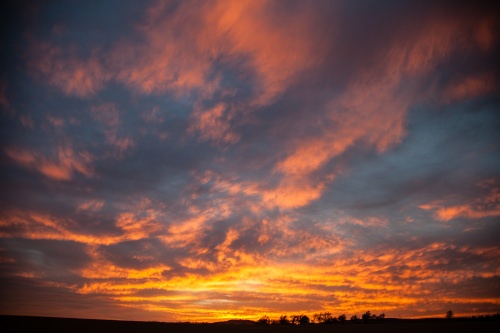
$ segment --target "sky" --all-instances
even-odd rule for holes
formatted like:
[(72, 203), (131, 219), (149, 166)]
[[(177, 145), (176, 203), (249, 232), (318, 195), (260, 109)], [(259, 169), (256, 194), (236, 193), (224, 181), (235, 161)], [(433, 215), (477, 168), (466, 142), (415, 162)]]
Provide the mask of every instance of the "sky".
[(366, 311), (398, 318), (443, 317), (449, 309), (457, 315), (491, 314), (500, 311), (500, 9), (482, 1), (321, 1), (210, 0), (204, 1), (20, 1), (2, 6), (0, 96), (0, 314), (161, 321), (212, 321), (324, 312), (359, 316)]

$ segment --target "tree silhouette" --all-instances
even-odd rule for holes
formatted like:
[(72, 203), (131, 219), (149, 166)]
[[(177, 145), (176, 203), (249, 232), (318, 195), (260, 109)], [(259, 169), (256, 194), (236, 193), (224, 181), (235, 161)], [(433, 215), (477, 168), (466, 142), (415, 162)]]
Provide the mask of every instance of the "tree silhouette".
[(257, 322), (258, 324), (267, 325), (271, 323), (271, 322), (270, 318), (266, 315), (262, 316)]
[(282, 315), (284, 316), (280, 316), (279, 323), (283, 325), (287, 325), (291, 323), (290, 322), (287, 317), (286, 315)]
[[(385, 317), (385, 316), (384, 312), (377, 316), (376, 314), (371, 314), (371, 312), (370, 311), (366, 311), (361, 317), (364, 323), (376, 322), (379, 323), (383, 321)], [(354, 315), (351, 319), (353, 321), (357, 319)]]
[(449, 319), (453, 318), (453, 314), (454, 315), (452, 310), (448, 310), (446, 313), (445, 317), (448, 319)]
[(314, 322), (328, 324), (334, 323), (337, 319), (336, 318), (332, 316), (330, 312), (325, 312), (323, 313), (318, 313), (313, 315), (313, 318)]
[(310, 319), (305, 315), (300, 315), (299, 320), (300, 325), (308, 324), (310, 323)]
[(338, 317), (338, 321), (342, 324), (346, 322), (346, 316), (347, 315), (343, 314)]
[(362, 316), (362, 319), (364, 323), (368, 323), (371, 318), (372, 320), (372, 316), (370, 311), (365, 312)]

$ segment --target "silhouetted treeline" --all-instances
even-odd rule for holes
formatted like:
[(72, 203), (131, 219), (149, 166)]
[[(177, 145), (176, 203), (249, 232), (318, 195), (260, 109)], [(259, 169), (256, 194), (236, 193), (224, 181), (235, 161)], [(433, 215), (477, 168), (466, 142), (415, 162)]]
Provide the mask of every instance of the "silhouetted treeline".
[[(333, 316), (330, 312), (315, 313), (312, 318), (312, 323), (323, 324), (342, 324), (351, 323), (355, 324), (362, 323), (380, 323), (385, 319), (385, 314), (383, 313), (379, 315), (373, 314), (369, 311), (366, 311), (359, 319), (356, 314), (348, 320), (346, 315), (342, 314), (337, 317)], [(311, 322), (310, 318), (305, 315), (293, 315), (291, 316), (283, 315), (278, 319), (270, 319), (266, 314), (257, 321), (258, 324), (267, 325), (299, 325), (310, 324)]]
[[(329, 312), (323, 312), (314, 314), (311, 319), (305, 315), (293, 315), (289, 316), (285, 315), (280, 316), (279, 319), (272, 319), (266, 315), (260, 318), (257, 322), (257, 324), (266, 325), (301, 325), (313, 323), (316, 324), (382, 324), (385, 320), (385, 314), (373, 314), (368, 310), (359, 317), (356, 315), (351, 316), (349, 320), (345, 314), (334, 316)], [(447, 321), (500, 321), (500, 314), (488, 315), (472, 316), (456, 317), (450, 314), (451, 311), (448, 311), (445, 317)], [(392, 322), (397, 321), (416, 321), (414, 322), (429, 321), (436, 322), (444, 320), (443, 318), (404, 319), (389, 318), (388, 320)]]
[[(305, 315), (293, 315), (289, 316), (285, 315), (280, 316), (279, 319), (272, 319), (267, 316), (261, 317), (257, 322), (258, 324), (265, 325), (301, 325), (313, 323), (316, 324), (380, 324), (384, 322), (385, 318), (385, 312), (378, 315), (367, 311), (360, 316), (354, 315), (348, 320), (346, 315), (342, 314), (337, 317), (333, 316), (330, 312), (325, 312), (315, 313), (311, 319)], [(500, 314), (475, 316), (459, 317), (450, 316), (451, 310), (446, 313), (445, 319), (453, 321), (500, 321)], [(438, 318), (429, 318), (425, 319), (390, 319), (391, 321), (398, 320), (432, 321), (438, 321), (443, 320)]]
[[(474, 332), (495, 333), (500, 332), (500, 314), (475, 316), (446, 318), (407, 319), (385, 318), (383, 325), (364, 325), (362, 317), (353, 316), (354, 320), (346, 320), (342, 326), (339, 320), (335, 328), (319, 323), (304, 325), (300, 325), (300, 318), (304, 319), (303, 324), (307, 322), (304, 315), (300, 316), (280, 316), (284, 323), (290, 327), (280, 325), (279, 319), (272, 320), (266, 316), (262, 317), (264, 325), (258, 325), (255, 321), (245, 320), (229, 320), (225, 322), (211, 323), (173, 323), (83, 319), (20, 316), (12, 316), (0, 315), (0, 326), (3, 332), (15, 333), (36, 332), (107, 333), (113, 332), (128, 333), (146, 332), (151, 333), (204, 333), (208, 332), (227, 333), (284, 333), (291, 332), (289, 328), (298, 333), (302, 332), (313, 333), (330, 333), (334, 331), (340, 333), (399, 333), (403, 332), (410, 333), (424, 333), (438, 332), (469, 333)], [(293, 323), (297, 324), (297, 317), (299, 318), (298, 326), (294, 327)], [(327, 314), (326, 318), (335, 317)], [(342, 315), (335, 318), (342, 320)], [(277, 325), (273, 328), (272, 323)]]
[(257, 322), (258, 324), (271, 325), (278, 325), (276, 324), (285, 325), (301, 325), (310, 324), (310, 318), (305, 315), (293, 315), (289, 317), (287, 315), (283, 315), (281, 316), (280, 316), (279, 320), (273, 320), (266, 316), (261, 317)]

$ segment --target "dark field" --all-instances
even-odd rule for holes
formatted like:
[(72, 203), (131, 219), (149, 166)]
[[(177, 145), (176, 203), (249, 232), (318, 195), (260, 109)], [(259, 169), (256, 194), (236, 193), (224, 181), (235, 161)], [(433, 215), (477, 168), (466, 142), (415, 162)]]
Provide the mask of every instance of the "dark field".
[(108, 333), (117, 332), (142, 332), (146, 333), (171, 332), (199, 333), (204, 332), (249, 332), (330, 332), (394, 332), (413, 333), (422, 332), (427, 333), (436, 332), (440, 333), (449, 332), (500, 332), (500, 321), (443, 320), (406, 320), (386, 319), (383, 323), (361, 324), (342, 324), (330, 325), (314, 324), (298, 326), (288, 325), (259, 325), (247, 322), (240, 322), (205, 324), (176, 323), (145, 322), (78, 319), (35, 317), (12, 316), (0, 316), (1, 332), (76, 332), (95, 333), (104, 332)]

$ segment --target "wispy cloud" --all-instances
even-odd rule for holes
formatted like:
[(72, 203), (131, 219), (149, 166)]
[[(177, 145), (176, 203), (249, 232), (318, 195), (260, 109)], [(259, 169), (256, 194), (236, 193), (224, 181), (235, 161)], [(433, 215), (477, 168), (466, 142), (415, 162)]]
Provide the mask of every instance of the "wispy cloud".
[(67, 145), (66, 147), (59, 147), (55, 153), (53, 153), (51, 157), (46, 157), (42, 154), (35, 151), (20, 149), (7, 148), (6, 152), (8, 156), (17, 163), (27, 168), (34, 169), (41, 173), (45, 176), (57, 180), (70, 180), (75, 172), (77, 172), (87, 177), (91, 177), (93, 174), (91, 163), (94, 158), (92, 155), (87, 152), (74, 152), (71, 146)]

